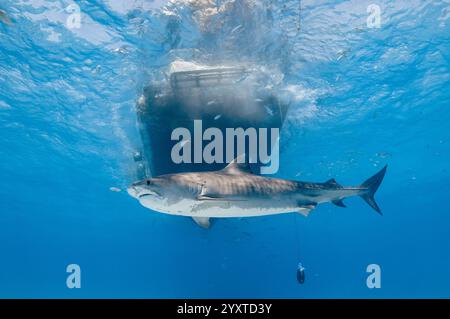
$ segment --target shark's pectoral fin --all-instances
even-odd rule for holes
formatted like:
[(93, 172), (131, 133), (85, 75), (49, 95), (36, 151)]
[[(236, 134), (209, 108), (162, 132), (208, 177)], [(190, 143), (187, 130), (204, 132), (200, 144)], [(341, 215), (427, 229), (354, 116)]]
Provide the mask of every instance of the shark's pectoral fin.
[(224, 195), (219, 193), (215, 191), (210, 191), (205, 184), (203, 184), (200, 192), (197, 196), (197, 200), (200, 201), (205, 201), (224, 202), (237, 201), (241, 201), (246, 200), (232, 195)]
[(201, 191), (197, 196), (197, 200), (200, 201), (224, 201), (218, 196), (214, 196), (208, 192), (208, 190), (205, 184), (203, 184), (201, 190)]
[(337, 206), (342, 207), (344, 208), (347, 207), (343, 202), (341, 199), (336, 199), (338, 200), (334, 200), (331, 202)]
[(197, 200), (202, 201), (224, 201), (227, 199), (223, 198), (214, 196), (204, 195), (201, 194), (197, 196)]
[(303, 216), (307, 217), (311, 211), (315, 209), (317, 205), (316, 204), (312, 204), (310, 205), (303, 205), (298, 208), (298, 213), (302, 214)]
[(209, 201), (222, 202), (239, 201), (243, 201), (244, 199), (235, 198), (229, 197), (223, 197), (212, 195), (203, 195), (201, 194), (197, 196), (197, 200), (202, 201)]
[(201, 227), (205, 229), (208, 229), (210, 226), (210, 218), (208, 217), (192, 217), (195, 223)]

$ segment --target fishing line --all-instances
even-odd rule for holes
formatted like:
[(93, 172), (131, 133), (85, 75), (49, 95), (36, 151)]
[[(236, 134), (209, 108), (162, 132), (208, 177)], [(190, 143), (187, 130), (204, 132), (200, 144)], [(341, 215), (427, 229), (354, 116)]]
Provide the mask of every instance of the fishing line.
[(294, 217), (294, 225), (295, 231), (294, 229), (295, 235), (295, 239), (296, 243), (295, 244), (295, 248), (297, 252), (297, 262), (298, 260), (297, 269), (297, 279), (298, 283), (303, 284), (304, 284), (305, 280), (305, 269), (302, 264), (300, 258), (300, 247), (298, 223), (297, 219), (299, 214), (295, 213), (293, 219)]
[(298, 222), (297, 217), (298, 219), (298, 213), (294, 213), (293, 216), (294, 220), (294, 224), (295, 242), (295, 247), (297, 260), (299, 261), (301, 256), (300, 253), (300, 246), (298, 228)]

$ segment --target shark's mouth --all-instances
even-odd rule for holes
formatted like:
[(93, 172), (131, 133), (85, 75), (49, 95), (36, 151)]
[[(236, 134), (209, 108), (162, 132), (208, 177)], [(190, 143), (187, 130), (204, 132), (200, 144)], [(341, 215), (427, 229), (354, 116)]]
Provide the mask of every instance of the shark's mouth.
[(147, 191), (147, 192), (139, 194), (137, 197), (139, 200), (143, 198), (151, 196), (152, 197), (162, 198), (161, 194), (157, 193), (159, 192), (151, 191)]
[(155, 191), (146, 189), (143, 189), (139, 187), (135, 187), (131, 186), (127, 189), (128, 194), (134, 198), (135, 198), (139, 200), (147, 197), (151, 197), (162, 198), (161, 194)]

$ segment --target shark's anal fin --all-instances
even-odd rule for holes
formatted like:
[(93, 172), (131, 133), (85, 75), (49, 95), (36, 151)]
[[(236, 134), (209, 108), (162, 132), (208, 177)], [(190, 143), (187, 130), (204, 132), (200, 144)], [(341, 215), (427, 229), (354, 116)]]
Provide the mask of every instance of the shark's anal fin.
[(195, 223), (201, 227), (205, 229), (208, 229), (210, 226), (210, 222), (209, 217), (192, 217)]
[(334, 200), (331, 202), (337, 206), (342, 207), (344, 208), (347, 207), (343, 202), (341, 199), (337, 199), (335, 200)]

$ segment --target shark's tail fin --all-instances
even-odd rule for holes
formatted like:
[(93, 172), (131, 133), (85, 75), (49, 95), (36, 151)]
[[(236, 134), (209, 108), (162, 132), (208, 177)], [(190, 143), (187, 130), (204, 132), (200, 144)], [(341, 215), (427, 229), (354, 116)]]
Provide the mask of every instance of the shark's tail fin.
[(375, 193), (379, 187), (385, 175), (387, 167), (387, 164), (386, 166), (373, 176), (366, 180), (361, 186), (362, 187), (367, 188), (367, 190), (364, 194), (360, 195), (373, 209), (381, 215), (382, 215), (382, 213), (374, 198)]

